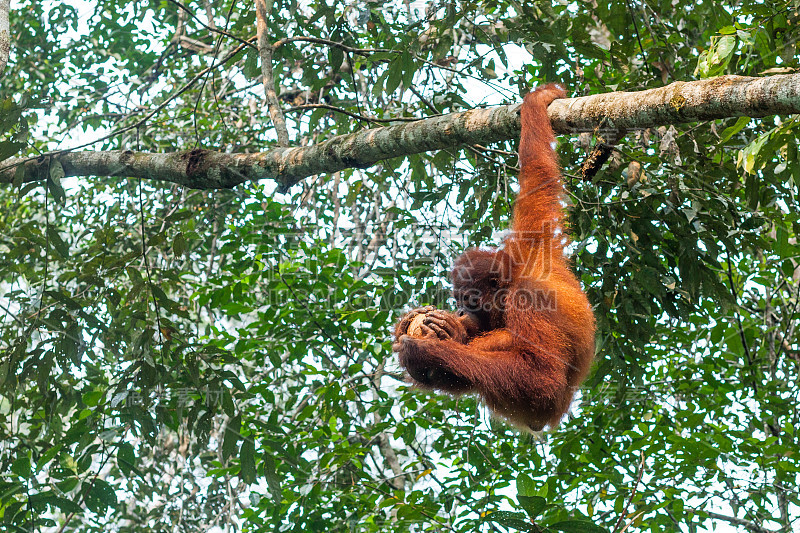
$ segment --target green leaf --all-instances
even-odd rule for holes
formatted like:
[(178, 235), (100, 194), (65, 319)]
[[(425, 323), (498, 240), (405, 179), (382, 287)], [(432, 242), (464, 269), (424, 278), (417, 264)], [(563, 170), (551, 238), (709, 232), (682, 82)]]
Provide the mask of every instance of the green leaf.
[(121, 442), (117, 451), (117, 464), (121, 472), (126, 476), (130, 475), (135, 466), (136, 460), (134, 447), (129, 442)]
[(275, 461), (271, 454), (267, 451), (264, 455), (263, 465), (262, 469), (267, 480), (268, 486), (274, 502), (277, 504), (281, 503), (282, 497), (281, 481), (278, 474)]
[(19, 123), (23, 108), (15, 102), (13, 98), (7, 97), (0, 104), (0, 133), (5, 133), (11, 130)]
[(531, 519), (536, 519), (547, 506), (547, 501), (545, 498), (538, 496), (526, 496), (518, 495), (517, 499), (522, 507)]
[(394, 61), (389, 64), (388, 74), (386, 81), (385, 90), (386, 94), (392, 94), (399, 86), (402, 81), (403, 73), (402, 63), (399, 59)]
[(39, 459), (36, 464), (36, 472), (38, 472), (48, 463), (56, 456), (63, 446), (63, 443), (59, 443), (49, 448), (43, 453)]
[(114, 490), (108, 482), (99, 478), (95, 478), (88, 489), (84, 499), (87, 507), (91, 510), (99, 514), (104, 515), (109, 507), (115, 507), (117, 504), (117, 498)]
[(175, 237), (173, 244), (173, 250), (176, 256), (182, 256), (186, 250), (186, 240), (183, 232), (179, 232)]
[(68, 493), (75, 489), (78, 485), (80, 481), (78, 477), (74, 476), (69, 476), (61, 481), (57, 483), (58, 488), (64, 493)]
[(258, 79), (261, 75), (261, 70), (259, 64), (259, 60), (258, 51), (252, 48), (248, 48), (245, 61), (243, 68), (243, 72), (246, 77), (252, 79)]
[(341, 66), (344, 60), (344, 54), (341, 48), (334, 46), (330, 46), (328, 49), (330, 67), (334, 71), (338, 70)]
[(59, 233), (53, 226), (49, 225), (47, 227), (47, 235), (50, 243), (59, 254), (64, 258), (69, 258), (69, 246), (64, 242)]
[(238, 448), (238, 442), (240, 438), (241, 424), (241, 415), (239, 414), (230, 419), (225, 428), (223, 439), (222, 452), (223, 460), (226, 460), (236, 452)]
[(756, 168), (756, 159), (765, 143), (769, 138), (769, 133), (766, 133), (759, 136), (746, 147), (739, 152), (737, 159), (737, 166), (743, 168), (746, 173), (751, 174), (763, 165), (763, 164)]
[(789, 242), (789, 232), (783, 224), (778, 223), (775, 228), (776, 232), (774, 250), (780, 257), (784, 258), (790, 255), (791, 249)]
[(607, 529), (589, 521), (577, 520), (566, 520), (548, 526), (548, 530), (562, 531), (566, 533), (608, 533)]
[(82, 397), (83, 401), (86, 405), (91, 407), (96, 406), (99, 402), (104, 396), (104, 391), (100, 390), (95, 390), (85, 393)]
[(165, 221), (171, 222), (175, 222), (188, 219), (193, 217), (195, 215), (192, 211), (184, 209), (185, 210), (180, 210), (173, 213), (166, 217)]
[(737, 47), (737, 39), (736, 35), (719, 35), (712, 38), (711, 44), (707, 50), (701, 53), (694, 74), (703, 77), (710, 77), (719, 75), (726, 69)]
[(483, 517), (483, 521), (488, 521), (497, 523), (503, 526), (526, 532), (537, 533), (541, 532), (541, 528), (534, 524), (528, 521), (525, 514), (505, 511), (496, 511), (488, 514)]
[(13, 462), (10, 466), (10, 471), (20, 477), (24, 479), (28, 479), (31, 475), (31, 463), (29, 457), (23, 456)]
[(49, 162), (49, 175), (46, 182), (48, 190), (57, 203), (63, 206), (66, 202), (66, 194), (61, 185), (61, 179), (66, 175), (60, 162), (56, 159), (51, 159)]
[(529, 475), (523, 472), (518, 475), (516, 479), (516, 486), (518, 494), (524, 496), (533, 496), (537, 495), (537, 488), (535, 483)]
[(414, 76), (416, 72), (416, 65), (412, 55), (406, 51), (401, 54), (400, 63), (403, 74), (402, 77), (402, 83), (404, 88), (412, 88)]
[(244, 438), (241, 446), (240, 459), (241, 464), (240, 471), (241, 479), (246, 483), (254, 483), (256, 479), (255, 452), (255, 447), (254, 440), (251, 436), (250, 438)]
[(25, 143), (9, 141), (0, 141), (0, 162), (1, 162), (15, 155), (20, 151), (26, 147)]
[(154, 295), (160, 305), (172, 312), (177, 312), (180, 310), (180, 306), (174, 300), (170, 299), (160, 286), (153, 284), (151, 287), (153, 295)]
[(749, 117), (744, 116), (740, 117), (734, 125), (727, 128), (721, 133), (720, 138), (720, 143), (724, 143), (728, 141), (734, 135), (740, 132), (743, 128), (749, 124), (752, 119)]
[(80, 506), (71, 500), (63, 497), (56, 496), (52, 490), (37, 494), (30, 495), (30, 502), (33, 507), (38, 509), (43, 507), (45, 505), (49, 505), (57, 508), (64, 513), (80, 513), (82, 510)]
[(724, 35), (717, 41), (716, 51), (717, 57), (719, 62), (727, 64), (736, 47), (737, 39), (734, 35)]

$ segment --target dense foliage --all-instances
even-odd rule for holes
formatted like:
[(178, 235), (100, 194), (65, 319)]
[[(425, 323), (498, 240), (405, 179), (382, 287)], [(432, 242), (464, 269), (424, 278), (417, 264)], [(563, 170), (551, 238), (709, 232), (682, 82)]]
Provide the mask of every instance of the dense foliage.
[[(411, 304), (449, 306), (447, 269), (464, 246), (497, 244), (506, 226), (514, 189), (515, 142), (393, 159), (371, 169), (316, 176), (284, 192), (259, 182), (228, 191), (188, 190), (160, 182), (92, 177), (62, 180), (56, 164), (46, 185), (0, 186), (0, 522), (3, 528), (20, 531), (265, 530), (291, 531), (480, 530), (588, 530), (587, 520), (606, 531), (724, 530), (791, 531), (798, 527), (798, 364), (800, 188), (796, 118), (683, 124), (627, 134), (609, 163), (589, 182), (577, 170), (596, 140), (589, 135), (561, 139), (560, 149), (569, 187), (575, 264), (599, 318), (598, 362), (570, 416), (555, 432), (536, 438), (491, 420), (473, 398), (456, 399), (409, 390), (391, 352), (391, 324)], [(272, 63), (294, 144), (307, 144), (399, 117), (415, 118), (515, 100), (533, 83), (562, 81), (573, 95), (641, 89), (727, 73), (757, 75), (796, 70), (800, 15), (796, 1), (613, 0), (609, 2), (272, 2), (268, 29), (276, 46)], [(274, 145), (275, 134), (263, 100), (258, 51), (250, 44), (228, 59), (231, 51), (256, 34), (252, 2), (109, 0), (63, 2), (22, 0), (12, 5), (12, 55), (0, 89), (0, 157), (28, 155), (95, 142), (92, 149), (261, 151)]]

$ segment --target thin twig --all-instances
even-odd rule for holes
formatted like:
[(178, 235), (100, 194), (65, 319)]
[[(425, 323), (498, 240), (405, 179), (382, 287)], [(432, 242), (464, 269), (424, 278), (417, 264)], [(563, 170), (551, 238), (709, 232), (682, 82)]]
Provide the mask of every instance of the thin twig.
[[(756, 379), (754, 364), (745, 333), (740, 312), (736, 309), (735, 313), (738, 332), (743, 346), (745, 356), (748, 366), (748, 370), (751, 374), (751, 383), (755, 394), (758, 394), (758, 385)], [(727, 275), (731, 292), (737, 307), (739, 306), (738, 295), (734, 283), (730, 255), (727, 259)]]
[(273, 49), (276, 49), (287, 44), (294, 42), (306, 42), (318, 44), (323, 44), (341, 49), (343, 51), (363, 55), (374, 53), (398, 53), (400, 52), (390, 49), (355, 48), (348, 46), (343, 43), (326, 39), (311, 37), (292, 37), (290, 38), (285, 38), (275, 42), (272, 46)]
[(199, 19), (196, 14), (177, 0), (168, 0), (186, 13), (199, 24), (211, 32), (219, 34), (228, 37), (254, 49), (257, 49), (256, 45), (249, 41), (235, 35), (225, 30), (217, 28), (213, 23), (209, 14), (209, 20), (210, 24), (206, 24)]
[[(617, 522), (614, 527), (613, 531), (615, 532), (619, 531), (620, 526), (628, 512), (629, 507), (631, 503), (637, 492), (638, 486), (642, 478), (643, 473), (644, 469), (644, 462), (645, 460), (644, 453), (640, 451), (640, 462), (638, 470), (637, 478), (632, 491), (630, 495), (623, 511), (620, 515)], [(624, 528), (627, 529), (627, 526)]]
[(342, 108), (327, 104), (304, 104), (304, 105), (292, 107), (286, 110), (287, 113), (307, 110), (312, 109), (327, 109), (336, 112), (341, 113), (356, 119), (372, 122), (379, 123), (404, 122), (413, 122), (421, 120), (423, 118), (409, 117), (396, 117), (384, 119), (369, 117), (348, 111)]
[[(152, 117), (162, 110), (171, 102), (189, 89), (209, 72), (218, 67), (225, 64), (238, 54), (246, 45), (240, 44), (222, 59), (218, 62), (214, 61), (210, 66), (204, 69), (189, 81), (171, 95), (154, 109), (139, 120), (133, 124), (123, 127), (97, 139), (71, 148), (50, 151), (31, 157), (17, 159), (9, 165), (0, 168), (0, 172), (43, 157), (54, 156), (74, 151), (80, 148), (84, 148), (111, 138), (120, 134), (137, 128), (145, 123)], [(256, 40), (256, 37), (251, 37), (248, 41)]]
[(702, 511), (707, 514), (709, 518), (726, 521), (726, 522), (743, 527), (753, 533), (773, 533), (772, 530), (765, 528), (754, 522), (748, 520), (721, 514), (709, 511)]

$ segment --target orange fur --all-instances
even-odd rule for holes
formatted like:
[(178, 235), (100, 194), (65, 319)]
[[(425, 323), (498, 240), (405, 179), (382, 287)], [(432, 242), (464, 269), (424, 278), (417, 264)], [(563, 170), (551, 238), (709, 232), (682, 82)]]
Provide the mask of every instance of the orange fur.
[(520, 191), (514, 206), (512, 229), (502, 248), (468, 250), (456, 260), (452, 275), (460, 315), (441, 312), (427, 320), (430, 334), (425, 338), (412, 338), (406, 334), (410, 318), (423, 311), (413, 311), (398, 323), (395, 331), (400, 362), (418, 386), (458, 394), (476, 391), (492, 410), (518, 426), (538, 430), (547, 425), (555, 427), (568, 409), (575, 391), (587, 374), (594, 356), (595, 321), (590, 305), (564, 255), (564, 248), (568, 242), (563, 223), (563, 189), (557, 157), (552, 145), (556, 141), (547, 113), (547, 107), (554, 99), (566, 96), (562, 88), (548, 84), (528, 94), (521, 108), (520, 173)]

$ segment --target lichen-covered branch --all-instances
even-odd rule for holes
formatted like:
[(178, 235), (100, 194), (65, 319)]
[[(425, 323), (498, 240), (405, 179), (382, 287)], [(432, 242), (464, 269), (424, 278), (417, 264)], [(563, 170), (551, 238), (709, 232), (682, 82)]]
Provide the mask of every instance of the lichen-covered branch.
[(257, 45), (261, 61), (262, 79), (265, 91), (265, 96), (270, 117), (276, 130), (278, 146), (285, 147), (290, 143), (285, 118), (275, 86), (272, 63), (273, 57), (273, 47), (269, 41), (267, 22), (268, 17), (272, 8), (272, 0), (269, 0), (269, 6), (264, 0), (256, 0)]
[(7, 65), (10, 53), (10, 27), (9, 23), (10, 7), (10, 0), (0, 0), (0, 78), (2, 78), (4, 70)]
[(592, 131), (596, 128), (618, 130), (641, 129), (656, 126), (742, 116), (758, 117), (796, 113), (800, 112), (800, 73), (759, 78), (738, 76), (723, 76), (706, 80), (689, 82), (676, 82), (661, 88), (637, 92), (615, 92), (555, 101), (548, 109), (555, 130), (560, 133), (576, 131)]
[[(351, 134), (338, 136), (311, 146), (279, 148), (256, 154), (229, 154), (205, 150), (160, 154), (125, 152), (88, 152), (60, 153), (52, 156), (62, 164), (66, 176), (106, 176), (139, 177), (170, 182), (201, 189), (233, 187), (246, 181), (272, 179), (285, 188), (311, 175), (334, 172), (348, 168), (366, 168), (386, 159), (424, 152), (473, 144), (485, 144), (517, 137), (520, 131), (517, 104), (455, 113), (404, 124), (367, 129)], [(740, 116), (762, 117), (770, 115), (800, 113), (800, 73), (759, 78), (728, 76), (693, 82), (677, 82), (661, 88), (638, 92), (616, 92), (571, 99), (556, 100), (547, 109), (557, 133), (599, 130), (630, 130), (663, 125)], [(0, 182), (12, 183), (16, 172), (12, 165), (24, 164), (22, 179), (27, 182), (45, 179), (48, 166), (46, 156), (30, 160), (11, 160), (1, 163)]]

